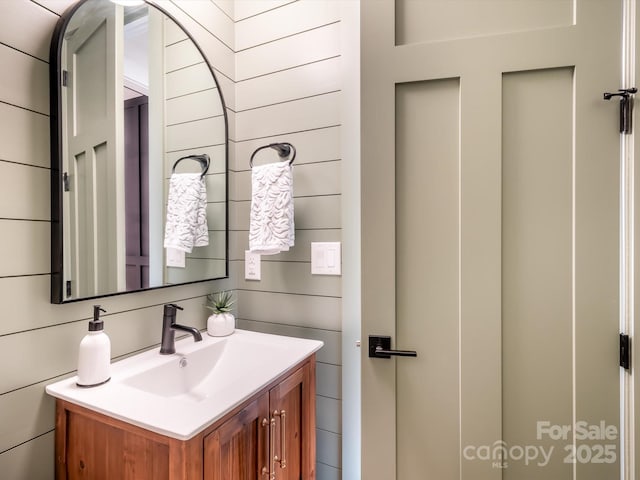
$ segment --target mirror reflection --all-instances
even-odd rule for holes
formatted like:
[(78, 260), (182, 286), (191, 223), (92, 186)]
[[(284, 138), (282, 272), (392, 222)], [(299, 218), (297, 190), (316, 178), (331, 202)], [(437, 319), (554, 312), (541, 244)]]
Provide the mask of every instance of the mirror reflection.
[[(52, 271), (52, 302), (61, 302), (224, 277), (227, 273), (227, 128), (224, 102), (212, 69), (194, 42), (178, 23), (156, 7), (142, 2), (133, 6), (126, 6), (107, 0), (86, 0), (61, 19), (54, 41), (57, 71), (57, 116), (51, 115), (60, 140), (53, 151), (53, 185), (59, 185), (58, 191), (52, 192)], [(208, 167), (202, 178), (202, 193), (197, 210), (201, 215), (199, 241), (187, 248), (178, 242), (177, 248), (164, 249), (165, 227), (170, 224), (169, 184), (172, 173), (199, 178), (203, 170), (200, 159), (207, 157)]]

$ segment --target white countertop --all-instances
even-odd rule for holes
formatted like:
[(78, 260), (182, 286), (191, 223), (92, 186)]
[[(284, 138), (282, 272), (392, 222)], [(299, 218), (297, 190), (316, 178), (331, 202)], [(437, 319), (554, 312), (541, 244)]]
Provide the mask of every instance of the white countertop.
[[(281, 374), (321, 348), (323, 343), (319, 341), (265, 334), (236, 329), (229, 337), (210, 337), (203, 331), (203, 342), (195, 342), (191, 336), (177, 341), (175, 355), (159, 355), (159, 347), (114, 363), (111, 367), (111, 380), (103, 385), (90, 388), (77, 387), (75, 376), (47, 386), (45, 391), (53, 396), (158, 433), (181, 440), (188, 440), (222, 417), (236, 406), (261, 390)], [(186, 359), (188, 368), (199, 377), (187, 388), (176, 384), (173, 374), (183, 375), (184, 371), (178, 372), (180, 359)], [(152, 393), (154, 388), (145, 388), (144, 382), (161, 389), (163, 393)], [(158, 375), (148, 375), (149, 371), (156, 371)], [(209, 354), (217, 349), (216, 358)], [(146, 382), (137, 381), (143, 375)], [(203, 367), (207, 371), (202, 375)]]

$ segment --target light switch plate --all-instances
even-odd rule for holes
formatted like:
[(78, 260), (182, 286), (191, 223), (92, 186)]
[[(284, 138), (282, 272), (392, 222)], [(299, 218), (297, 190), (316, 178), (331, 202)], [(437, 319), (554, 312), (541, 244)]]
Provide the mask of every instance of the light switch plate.
[(166, 267), (186, 268), (186, 254), (184, 251), (172, 248), (166, 248)]
[(245, 254), (245, 280), (261, 280), (261, 258), (260, 254), (253, 253), (246, 249)]
[(311, 242), (311, 273), (315, 275), (341, 275), (341, 242)]

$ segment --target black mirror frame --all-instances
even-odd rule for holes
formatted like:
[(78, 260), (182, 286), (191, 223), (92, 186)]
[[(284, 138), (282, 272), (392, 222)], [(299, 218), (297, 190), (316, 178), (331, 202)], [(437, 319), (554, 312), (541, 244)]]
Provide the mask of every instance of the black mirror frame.
[(213, 68), (200, 46), (184, 26), (163, 8), (151, 2), (144, 0), (146, 4), (158, 10), (176, 23), (194, 44), (209, 69), (218, 90), (223, 111), (225, 134), (225, 276), (199, 280), (176, 284), (155, 286), (143, 289), (131, 290), (75, 299), (65, 299), (65, 291), (63, 273), (64, 240), (63, 235), (63, 216), (62, 127), (60, 120), (62, 116), (61, 94), (62, 82), (61, 56), (64, 32), (71, 18), (78, 8), (89, 0), (81, 0), (68, 8), (61, 16), (53, 31), (50, 48), (49, 65), (50, 116), (51, 188), (51, 304), (61, 304), (170, 287), (204, 282), (229, 277), (229, 135), (227, 108), (223, 94)]

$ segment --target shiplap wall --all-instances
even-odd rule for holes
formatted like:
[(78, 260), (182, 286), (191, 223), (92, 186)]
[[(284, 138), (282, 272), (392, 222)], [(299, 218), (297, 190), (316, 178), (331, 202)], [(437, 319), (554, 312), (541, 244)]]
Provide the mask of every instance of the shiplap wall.
[[(323, 340), (326, 346), (318, 353), (317, 416), (318, 480), (333, 480), (341, 477), (341, 278), (310, 275), (310, 241), (341, 241), (340, 38), (339, 2), (328, 0), (281, 1), (277, 0), (179, 0), (158, 2), (188, 28), (214, 66), (228, 108), (230, 135), (230, 225), (231, 277), (228, 281), (206, 283), (101, 299), (101, 303), (109, 312), (105, 319), (115, 359), (158, 344), (163, 303), (178, 302), (185, 307), (180, 320), (204, 328), (206, 313), (202, 307), (204, 294), (224, 288), (238, 288), (238, 327)], [(48, 51), (51, 33), (59, 16), (73, 0), (13, 0), (0, 2), (0, 151), (0, 225), (5, 233), (0, 239), (0, 302), (4, 312), (0, 326), (0, 470), (2, 478), (33, 480), (53, 478), (54, 401), (44, 393), (44, 386), (75, 372), (78, 343), (85, 333), (93, 301), (54, 306), (49, 303), (49, 182)], [(243, 281), (243, 252), (247, 247), (250, 194), (249, 156), (256, 147), (274, 141), (289, 141), (297, 147), (294, 187), (296, 215), (296, 247), (289, 253), (263, 258), (261, 282)], [(256, 161), (269, 161), (268, 152)]]
[[(208, 154), (211, 162), (205, 178), (207, 193), (207, 219), (209, 235), (208, 246), (195, 247), (191, 253), (186, 254), (186, 268), (165, 267), (165, 282), (172, 284), (206, 278), (215, 278), (225, 274), (225, 257), (227, 252), (225, 215), (226, 183), (225, 131), (223, 105), (215, 81), (210, 75), (205, 60), (184, 31), (169, 18), (165, 18), (164, 48), (165, 88), (164, 116), (166, 137), (164, 157), (166, 192), (174, 164), (181, 157), (196, 154)], [(198, 161), (185, 160), (178, 165), (176, 172), (200, 172), (202, 168)]]
[[(238, 292), (238, 323), (240, 327), (265, 332), (319, 339), (326, 343), (317, 358), (317, 479), (334, 480), (341, 478), (341, 327), (341, 278), (334, 276), (311, 276), (310, 243), (314, 241), (341, 241), (341, 85), (340, 2), (329, 0), (276, 1), (235, 0), (235, 43), (236, 55), (235, 100), (235, 132), (231, 137), (235, 152), (232, 164), (234, 187), (234, 216), (231, 227), (232, 261)], [(262, 257), (262, 281), (244, 281), (244, 250), (248, 248), (248, 225), (251, 191), (250, 155), (259, 146), (278, 141), (288, 141), (298, 149), (294, 167), (294, 185), (296, 236), (295, 246), (290, 252)], [(256, 164), (277, 160), (277, 153), (264, 149), (255, 159)]]
[[(43, 392), (45, 385), (75, 372), (79, 342), (85, 333), (93, 302), (79, 302), (66, 305), (50, 305), (50, 188), (48, 53), (52, 31), (60, 15), (73, 0), (10, 0), (0, 2), (0, 228), (0, 303), (2, 310), (0, 325), (0, 478), (11, 480), (54, 479), (54, 401)], [(204, 295), (215, 290), (233, 287), (233, 279), (106, 298), (99, 301), (108, 312), (105, 316), (105, 328), (112, 340), (112, 357), (117, 358), (158, 344), (161, 330), (162, 305), (167, 302), (179, 302), (186, 310), (180, 314), (180, 322), (204, 328), (207, 312), (202, 306)], [(191, 0), (187, 2), (161, 2), (194, 36), (209, 58), (214, 58), (220, 78), (232, 78), (234, 73), (233, 22), (228, 13), (209, 0)], [(225, 98), (233, 97), (232, 82), (221, 80)]]

